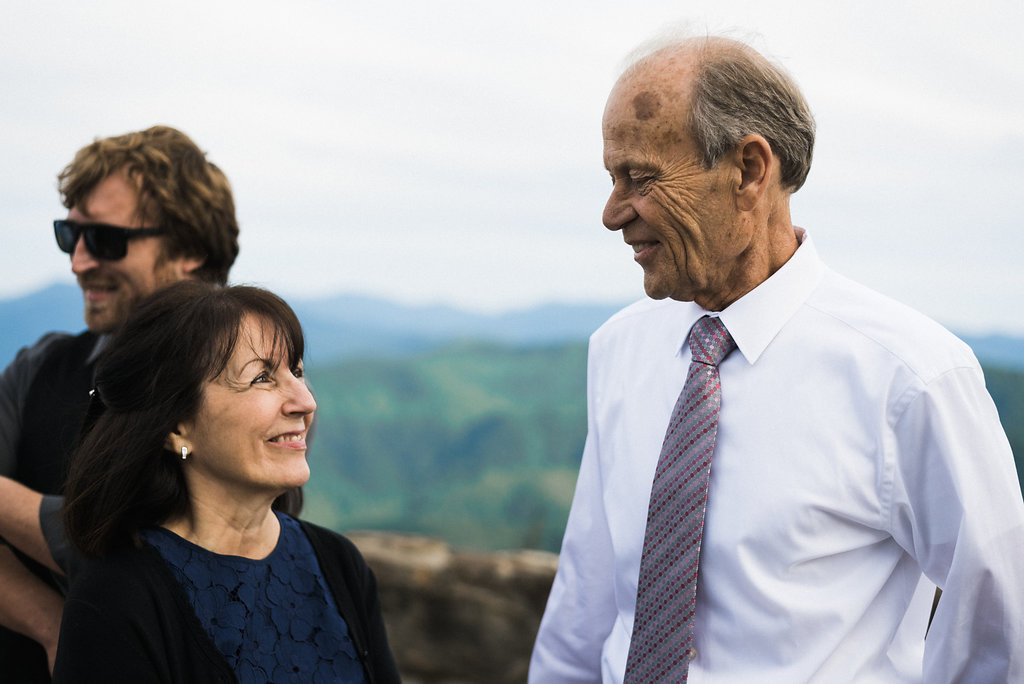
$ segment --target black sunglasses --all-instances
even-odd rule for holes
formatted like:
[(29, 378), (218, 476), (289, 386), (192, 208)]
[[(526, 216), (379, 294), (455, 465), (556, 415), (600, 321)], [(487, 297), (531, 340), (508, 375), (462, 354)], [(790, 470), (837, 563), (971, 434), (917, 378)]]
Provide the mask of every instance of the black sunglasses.
[(116, 261), (126, 256), (128, 240), (141, 237), (157, 235), (163, 233), (165, 229), (158, 227), (126, 228), (100, 223), (80, 223), (75, 221), (58, 219), (54, 221), (54, 232), (59, 247), (64, 253), (72, 254), (80, 235), (84, 238), (85, 244), (91, 254), (98, 259)]

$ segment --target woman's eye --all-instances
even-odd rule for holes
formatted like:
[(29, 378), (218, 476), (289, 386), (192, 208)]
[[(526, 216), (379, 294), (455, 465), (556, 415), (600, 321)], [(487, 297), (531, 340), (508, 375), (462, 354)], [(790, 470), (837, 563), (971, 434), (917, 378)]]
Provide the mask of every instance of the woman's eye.
[(253, 378), (252, 384), (256, 384), (270, 382), (270, 375), (266, 372), (262, 372)]
[(304, 378), (304, 369), (301, 367), (296, 367), (291, 370), (295, 378)]

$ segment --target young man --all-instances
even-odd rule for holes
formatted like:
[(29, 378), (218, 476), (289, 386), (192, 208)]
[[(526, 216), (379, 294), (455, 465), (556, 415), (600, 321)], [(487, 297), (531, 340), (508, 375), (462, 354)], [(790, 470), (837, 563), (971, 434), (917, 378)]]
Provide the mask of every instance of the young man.
[[(188, 277), (224, 284), (238, 252), (238, 229), (231, 190), (226, 177), (186, 135), (170, 127), (158, 126), (142, 131), (98, 140), (80, 150), (59, 176), (59, 187), (68, 216), (53, 223), (59, 248), (70, 255), (72, 269), (83, 292), (86, 331), (76, 336), (52, 333), (23, 349), (0, 376), (0, 475), (15, 479), (33, 491), (19, 489), (18, 506), (22, 506), (28, 521), (40, 511), (38, 494), (58, 494), (61, 489), (67, 461), (87, 409), (94, 361), (102, 350), (106, 335), (116, 329), (139, 301), (161, 287)], [(0, 680), (7, 682), (47, 682), (56, 647), (62, 601), (47, 570), (5, 545), (0, 546), (0, 626)], [(44, 533), (56, 544), (60, 542), (46, 523), (56, 511), (52, 500), (43, 503)], [(49, 549), (60, 557), (60, 548)]]

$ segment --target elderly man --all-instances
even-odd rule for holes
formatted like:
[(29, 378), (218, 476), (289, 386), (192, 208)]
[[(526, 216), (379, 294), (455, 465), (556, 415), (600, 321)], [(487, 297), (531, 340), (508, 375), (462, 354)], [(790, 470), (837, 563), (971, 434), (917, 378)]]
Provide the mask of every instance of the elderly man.
[[(137, 302), (160, 287), (190, 277), (224, 284), (238, 252), (238, 231), (231, 189), (225, 176), (186, 135), (170, 127), (158, 126), (139, 132), (98, 140), (80, 150), (58, 179), (68, 216), (53, 223), (57, 245), (71, 257), (71, 266), (84, 295), (86, 331), (78, 335), (50, 334), (21, 351), (0, 377), (0, 475), (15, 479), (33, 491), (4, 480), (5, 505), (22, 513), (19, 520), (26, 537), (39, 536), (40, 496), (34, 492), (56, 494), (61, 490), (68, 456), (73, 447), (87, 407), (94, 363), (108, 333), (116, 329)], [(52, 665), (63, 602), (44, 569), (0, 545), (0, 624), (7, 628), (0, 630), (0, 682), (49, 682), (47, 655)], [(59, 499), (47, 498), (42, 508), (43, 531), (51, 545), (46, 551), (61, 557), (61, 538), (52, 525)]]
[[(926, 317), (834, 273), (820, 261), (809, 233), (792, 225), (788, 200), (808, 176), (815, 125), (802, 95), (787, 75), (745, 44), (721, 38), (701, 38), (660, 46), (628, 67), (610, 93), (603, 119), (604, 159), (614, 184), (602, 220), (631, 246), (649, 297), (612, 316), (591, 338), (588, 374), (588, 435), (556, 578), (533, 652), (531, 683), (596, 682), (838, 683), (849, 682), (1021, 682), (1024, 677), (1024, 510), (1009, 446), (977, 363), (967, 346)], [(929, 629), (928, 622), (936, 584), (944, 591)]]

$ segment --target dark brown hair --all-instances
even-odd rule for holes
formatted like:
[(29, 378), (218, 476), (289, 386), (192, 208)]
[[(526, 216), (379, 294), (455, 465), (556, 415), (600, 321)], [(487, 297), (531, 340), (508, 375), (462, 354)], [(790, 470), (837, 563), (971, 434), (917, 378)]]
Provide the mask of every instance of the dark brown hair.
[[(156, 525), (187, 510), (188, 496), (180, 456), (165, 448), (167, 436), (182, 422), (194, 418), (200, 408), (206, 382), (219, 375), (232, 355), (244, 316), (253, 315), (275, 330), (272, 348), (280, 351), (289, 368), (299, 365), (305, 348), (301, 327), (292, 309), (280, 297), (259, 288), (244, 286), (222, 287), (196, 281), (181, 281), (157, 292), (134, 309), (123, 327), (111, 339), (97, 363), (94, 394), (81, 443), (73, 456), (66, 488), (64, 519), (68, 539), (85, 555), (102, 556), (121, 546), (137, 542), (139, 529)], [(297, 489), (278, 497), (274, 507), (295, 516), (301, 507), (301, 490)]]

